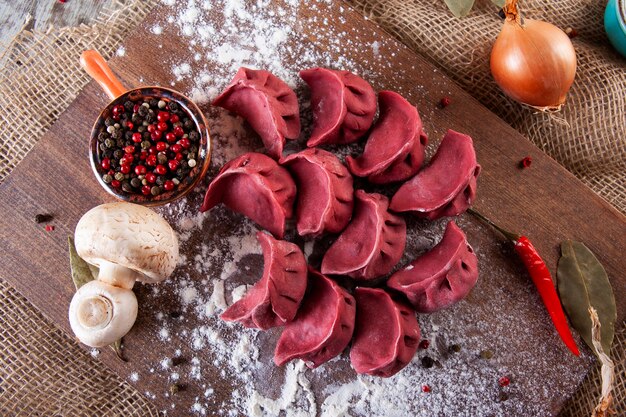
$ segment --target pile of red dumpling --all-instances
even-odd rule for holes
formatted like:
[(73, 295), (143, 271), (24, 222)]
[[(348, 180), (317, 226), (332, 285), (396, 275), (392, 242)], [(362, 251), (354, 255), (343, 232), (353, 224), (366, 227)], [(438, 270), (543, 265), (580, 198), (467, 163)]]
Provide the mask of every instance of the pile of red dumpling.
[[(316, 68), (299, 73), (310, 88), (315, 124), (306, 150), (284, 157), (282, 153), (286, 138), (295, 140), (301, 132), (297, 96), (283, 81), (266, 71), (241, 68), (232, 82), (214, 103), (242, 116), (261, 137), (268, 154), (247, 153), (228, 162), (210, 184), (201, 210), (206, 211), (220, 203), (248, 217), (275, 236), (262, 232), (257, 233), (263, 252), (265, 265), (263, 276), (249, 292), (221, 315), (222, 319), (261, 329), (285, 326), (276, 347), (274, 360), (279, 366), (294, 358), (304, 359), (310, 367), (316, 367), (341, 353), (352, 340), (350, 359), (356, 372), (387, 377), (396, 373), (409, 363), (417, 350), (420, 334), (415, 312), (432, 312), (451, 305), (467, 295), (478, 279), (477, 259), (464, 234), (453, 221), (449, 222), (441, 242), (429, 251), (392, 275), (381, 288), (358, 287), (352, 295), (327, 275), (344, 275), (359, 283), (388, 275), (403, 255), (406, 241), (406, 221), (396, 213), (407, 212), (430, 219), (459, 215), (470, 206), (475, 196), (479, 170), (471, 137), (448, 130), (429, 166), (420, 170), (427, 141), (417, 109), (395, 92), (383, 91), (378, 94), (379, 116), (375, 124), (376, 94), (365, 80), (349, 72)], [(295, 213), (298, 234), (317, 237), (325, 233), (341, 233), (323, 257), (320, 273), (308, 266), (298, 245), (283, 240), (285, 221)], [(334, 154), (315, 146), (327, 144), (345, 144), (357, 141), (369, 132), (362, 156), (346, 158), (347, 168)], [(390, 200), (386, 196), (353, 189), (353, 174), (375, 184), (404, 182)]]

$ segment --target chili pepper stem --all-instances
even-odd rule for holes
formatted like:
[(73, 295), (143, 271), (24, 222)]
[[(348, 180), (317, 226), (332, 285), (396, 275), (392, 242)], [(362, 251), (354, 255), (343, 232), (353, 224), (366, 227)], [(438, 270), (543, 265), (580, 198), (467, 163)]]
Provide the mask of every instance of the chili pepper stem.
[(492, 227), (498, 231), (508, 239), (514, 242), (516, 242), (520, 239), (521, 235), (508, 231), (502, 228), (490, 220), (485, 216), (479, 212), (474, 209), (470, 208), (467, 211), (476, 217)]
[(500, 227), (479, 212), (471, 208), (467, 211), (504, 235), (508, 239), (514, 243), (515, 250), (524, 264), (534, 284), (537, 289), (559, 335), (564, 343), (574, 355), (579, 356), (580, 354), (570, 330), (559, 298), (553, 283), (551, 275), (544, 261), (541, 257), (528, 238), (508, 231)]

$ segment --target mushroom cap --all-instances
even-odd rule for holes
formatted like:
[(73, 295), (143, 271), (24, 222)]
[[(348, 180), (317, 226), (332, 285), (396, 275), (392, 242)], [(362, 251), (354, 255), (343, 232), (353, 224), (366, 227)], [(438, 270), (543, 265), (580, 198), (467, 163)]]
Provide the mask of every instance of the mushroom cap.
[(75, 242), (78, 255), (86, 261), (99, 267), (103, 262), (108, 262), (131, 269), (137, 273), (139, 281), (150, 283), (160, 282), (169, 276), (175, 268), (179, 256), (177, 236), (169, 224), (155, 212), (143, 206), (124, 202), (115, 202), (97, 206), (85, 213), (76, 226), (75, 235)]
[(136, 319), (138, 311), (137, 299), (132, 290), (113, 286), (94, 279), (81, 287), (80, 287), (72, 299), (69, 310), (69, 319), (72, 330), (81, 342), (92, 347), (101, 347), (106, 346), (120, 339), (131, 329)]

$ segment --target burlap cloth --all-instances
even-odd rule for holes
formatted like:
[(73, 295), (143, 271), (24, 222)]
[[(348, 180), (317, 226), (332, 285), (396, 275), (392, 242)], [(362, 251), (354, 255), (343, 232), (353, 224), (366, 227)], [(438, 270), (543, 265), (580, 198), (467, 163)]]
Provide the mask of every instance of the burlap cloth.
[[(526, 16), (547, 20), (563, 28), (572, 27), (580, 34), (573, 40), (578, 56), (578, 72), (565, 109), (557, 116), (535, 114), (503, 96), (490, 77), (488, 61), (490, 47), (501, 26), (494, 7), (486, 0), (478, 0), (471, 15), (464, 19), (454, 19), (442, 1), (414, 0), (349, 0), (348, 2), (400, 40), (429, 59), (484, 104), (512, 125), (622, 212), (626, 212), (626, 61), (611, 50), (602, 28), (604, 2), (597, 0), (558, 0), (547, 3), (530, 0), (524, 2)], [(158, 415), (158, 410), (130, 385), (111, 372), (78, 346), (76, 342), (46, 320), (16, 291), (0, 279), (0, 416), (105, 416)], [(80, 51), (96, 47), (106, 58), (113, 55), (124, 37), (156, 4), (158, 0), (117, 0), (93, 25), (35, 33), (24, 31), (6, 48), (0, 57), (0, 182), (4, 179), (76, 96), (89, 79), (78, 66)], [(592, 371), (562, 412), (562, 416), (589, 416), (600, 391), (599, 367)], [(622, 322), (612, 352), (617, 368), (615, 391), (618, 416), (626, 415), (626, 333)]]

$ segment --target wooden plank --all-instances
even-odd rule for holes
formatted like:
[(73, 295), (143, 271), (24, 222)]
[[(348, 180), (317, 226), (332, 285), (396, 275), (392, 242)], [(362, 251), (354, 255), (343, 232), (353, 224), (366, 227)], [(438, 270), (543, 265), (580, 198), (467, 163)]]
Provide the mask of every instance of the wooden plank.
[(112, 0), (82, 2), (78, 1), (70, 1), (63, 3), (58, 0), (28, 0), (17, 2), (0, 2), (0, 45), (7, 45), (19, 32), (24, 27), (29, 30), (44, 31), (52, 26), (56, 27), (77, 26), (81, 24), (90, 24), (105, 6), (108, 7), (112, 4)]
[[(432, 142), (437, 142), (448, 127), (473, 136), (482, 168), (476, 207), (506, 228), (529, 234), (554, 271), (558, 254), (558, 243), (565, 238), (583, 240), (597, 255), (608, 271), (617, 295), (624, 293), (626, 225), (622, 216), (551, 159), (433, 68), (433, 66), (356, 13), (344, 11), (342, 3), (324, 4), (299, 9), (298, 21), (304, 22), (295, 40), (314, 51), (323, 52), (336, 60), (340, 53), (369, 70), (366, 77), (377, 90), (388, 89), (399, 91), (418, 106)], [(91, 83), (0, 188), (0, 225), (3, 259), (0, 263), (0, 277), (10, 282), (49, 318), (70, 333), (66, 310), (74, 291), (69, 275), (66, 242), (80, 216), (93, 206), (110, 199), (93, 178), (86, 155), (89, 132), (98, 112), (108, 101), (96, 84)], [(493, 406), (506, 415), (522, 415), (513, 405), (528, 402), (546, 414), (555, 414), (580, 381), (590, 361), (589, 353), (580, 361), (574, 361), (560, 343), (539, 300), (513, 253), (503, 245), (498, 236), (473, 220), (464, 216), (460, 221), (480, 257), (482, 275), (479, 283), (468, 299), (443, 315), (419, 318), (424, 330), (432, 331), (434, 321), (443, 317), (457, 325), (446, 334), (461, 337), (471, 332), (465, 349), (478, 349), (478, 345), (495, 346), (503, 353), (497, 367), (518, 371), (516, 401)], [(206, 318), (188, 313), (179, 321), (167, 319), (172, 327), (167, 342), (157, 336), (163, 325), (156, 312), (168, 313), (182, 308), (175, 283), (168, 283), (157, 294), (149, 286), (136, 286), (141, 309), (138, 322), (126, 339), (127, 364), (117, 360), (107, 349), (100, 354), (101, 360), (126, 379), (133, 371), (142, 377), (132, 382), (161, 408), (185, 415), (202, 396), (207, 382), (216, 391), (206, 410), (210, 416), (218, 412), (240, 382), (231, 375), (221, 375), (210, 347), (198, 351), (189, 346), (189, 333), (208, 323)], [(174, 58), (196, 65), (177, 28), (164, 22), (169, 9), (156, 10), (125, 42), (126, 56), (115, 58), (110, 64), (126, 85), (157, 84), (168, 86), (174, 80), (170, 64)], [(203, 370), (202, 380), (186, 379), (187, 390), (174, 398), (169, 397), (170, 374), (158, 371), (160, 362), (180, 347), (184, 358), (196, 357)], [(217, 244), (235, 230), (241, 217), (228, 216), (221, 222), (204, 221), (202, 231), (196, 231), (185, 244), (187, 259), (193, 259), (203, 244)], [(346, 360), (325, 368), (327, 373), (310, 373), (312, 388), (319, 402), (327, 385), (353, 377)], [(352, 46), (339, 52), (335, 45), (325, 44), (314, 27), (330, 16), (332, 33), (346, 33)], [(220, 277), (223, 265), (210, 265), (208, 271), (196, 271), (191, 264), (181, 266), (171, 281), (186, 279), (198, 283), (208, 277)], [(283, 372), (269, 366), (255, 376), (257, 382), (268, 379), (265, 395), (278, 396)], [(271, 350), (278, 334), (275, 330), (259, 336), (260, 362), (271, 362)], [(32, 221), (35, 213), (54, 212), (56, 231), (48, 233)], [(236, 266), (252, 268), (251, 283), (260, 273), (260, 258), (253, 256)], [(433, 394), (432, 399), (412, 395), (406, 400), (421, 407), (445, 398)], [(195, 213), (203, 195), (194, 192), (186, 201), (187, 210)], [(194, 79), (176, 81), (174, 87), (186, 93), (194, 87)], [(529, 154), (534, 159), (531, 169), (518, 170), (518, 160)], [(619, 321), (626, 317), (626, 299), (617, 296)], [(444, 95), (452, 97), (453, 104), (442, 110), (435, 106)], [(174, 224), (178, 218), (170, 212), (183, 206), (160, 210)], [(215, 110), (204, 106), (211, 122), (216, 117)], [(156, 36), (151, 29), (159, 24), (164, 33)], [(227, 340), (233, 329), (219, 330)], [(181, 371), (190, 374), (190, 363), (181, 366)], [(418, 253), (415, 246), (403, 261)], [(463, 326), (451, 316), (465, 317)], [(283, 3), (275, 0), (270, 7), (277, 8)], [(411, 227), (425, 227), (419, 222), (411, 222)], [(532, 369), (533, 375), (521, 372), (525, 368)], [(472, 383), (486, 383), (476, 376)], [(221, 11), (213, 11), (216, 21)], [(534, 392), (522, 391), (531, 386)], [(212, 174), (220, 167), (213, 165)], [(216, 148), (217, 156), (224, 150)]]

